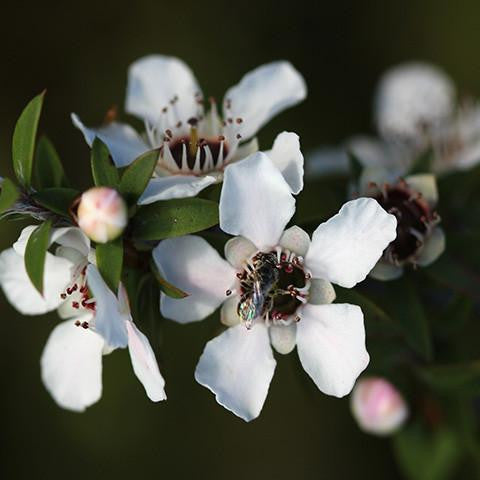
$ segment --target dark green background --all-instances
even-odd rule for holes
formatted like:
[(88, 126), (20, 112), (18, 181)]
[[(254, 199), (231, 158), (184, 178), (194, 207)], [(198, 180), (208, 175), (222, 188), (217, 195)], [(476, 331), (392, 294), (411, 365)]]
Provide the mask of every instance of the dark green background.
[[(0, 30), (0, 174), (10, 174), (10, 140), (15, 120), (28, 100), (44, 88), (49, 89), (41, 127), (54, 140), (71, 176), (81, 188), (89, 185), (88, 149), (69, 121), (69, 112), (77, 111), (87, 123), (98, 123), (109, 106), (123, 103), (127, 65), (138, 57), (153, 52), (180, 56), (193, 68), (206, 94), (218, 97), (244, 73), (262, 63), (281, 58), (290, 59), (304, 75), (309, 85), (308, 101), (276, 118), (260, 134), (263, 147), (268, 147), (277, 132), (287, 129), (299, 132), (305, 151), (323, 143), (337, 143), (347, 135), (371, 129), (371, 98), (377, 77), (386, 67), (409, 59), (424, 59), (440, 64), (455, 78), (461, 92), (480, 95), (480, 5), (477, 1), (307, 2), (265, 1), (247, 2), (119, 1), (87, 1), (79, 2), (19, 1), (2, 7), (2, 26)], [(57, 320), (55, 314), (40, 318), (22, 318), (0, 297), (2, 329), (0, 338), (2, 443), (0, 463), (2, 478), (191, 478), (230, 479), (300, 478), (304, 479), (399, 478), (388, 443), (360, 433), (349, 415), (348, 401), (329, 398), (317, 391), (298, 365), (296, 354), (281, 358), (261, 418), (248, 425), (217, 405), (209, 392), (193, 381), (193, 370), (205, 342), (216, 333), (214, 320), (184, 327), (167, 322), (163, 325), (158, 354), (167, 384), (168, 403), (150, 404), (131, 370), (127, 352), (118, 351), (104, 360), (104, 394), (101, 401), (82, 415), (62, 411), (53, 403), (40, 382), (39, 359), (45, 340)], [(7, 248), (18, 234), (20, 224), (1, 225), (0, 248)]]

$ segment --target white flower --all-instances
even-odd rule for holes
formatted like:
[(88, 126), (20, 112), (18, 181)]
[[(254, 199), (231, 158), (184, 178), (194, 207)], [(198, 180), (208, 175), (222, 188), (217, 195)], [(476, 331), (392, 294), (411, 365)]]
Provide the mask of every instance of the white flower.
[(385, 250), (381, 258), (370, 274), (374, 278), (381, 280), (392, 280), (398, 278), (402, 275), (405, 266), (409, 265), (418, 266), (427, 266), (434, 262), (445, 250), (445, 234), (439, 225), (440, 218), (436, 211), (436, 206), (438, 202), (438, 193), (435, 176), (431, 174), (417, 174), (408, 176), (404, 179), (392, 176), (392, 172), (378, 167), (363, 170), (359, 183), (359, 195), (375, 198), (382, 207), (397, 218), (397, 236)]
[(117, 297), (108, 288), (94, 265), (94, 253), (90, 248), (90, 241), (80, 229), (72, 227), (53, 229), (50, 238), (50, 245), (58, 245), (54, 254), (48, 253), (45, 266), (44, 297), (40, 295), (31, 283), (25, 270), (24, 261), (25, 248), (29, 237), (36, 227), (31, 225), (23, 230), (19, 239), (12, 248), (0, 253), (0, 283), (9, 301), (23, 314), (41, 314), (58, 308), (59, 315), (66, 320), (54, 328), (47, 342), (41, 358), (42, 381), (57, 403), (64, 408), (80, 412), (100, 399), (102, 387), (102, 355), (110, 352), (117, 348), (124, 348), (128, 346), (134, 372), (142, 383), (151, 401), (165, 400), (164, 383), (148, 339), (136, 328), (131, 316), (126, 293), (121, 285)]
[(351, 411), (360, 428), (366, 432), (382, 436), (395, 433), (404, 423), (408, 416), (408, 407), (403, 397), (400, 393), (391, 383), (384, 379), (379, 377), (361, 378), (355, 385), (351, 395)]
[(449, 118), (454, 111), (455, 101), (455, 88), (450, 78), (438, 68), (425, 63), (416, 62), (399, 65), (387, 71), (380, 80), (377, 90), (375, 105), (375, 116), (377, 127), (382, 136), (388, 139), (406, 140), (415, 143), (424, 143), (424, 137), (431, 129)]
[(210, 109), (206, 112), (200, 88), (193, 74), (186, 64), (177, 58), (157, 55), (140, 58), (129, 67), (126, 105), (125, 110), (145, 121), (146, 135), (141, 137), (131, 126), (115, 122), (96, 128), (86, 128), (76, 114), (71, 115), (73, 122), (83, 133), (89, 146), (97, 136), (106, 143), (117, 167), (125, 167), (141, 154), (154, 148), (159, 148), (159, 159), (155, 174), (139, 202), (145, 204), (165, 199), (194, 196), (208, 186), (221, 181), (226, 166), (247, 156), (258, 149), (256, 138), (247, 143), (240, 143), (252, 138), (260, 128), (279, 112), (302, 101), (306, 95), (306, 86), (302, 77), (289, 62), (281, 61), (263, 65), (244, 76), (238, 84), (228, 90), (223, 101), (223, 121), (218, 114), (215, 102), (211, 100)]
[(267, 155), (259, 152), (227, 168), (220, 203), (220, 226), (226, 232), (237, 236), (228, 241), (225, 247), (226, 262), (205, 240), (195, 235), (162, 241), (153, 252), (155, 262), (163, 276), (189, 294), (187, 298), (178, 301), (161, 294), (161, 309), (163, 316), (184, 323), (202, 320), (221, 306), (221, 321), (230, 328), (207, 344), (198, 364), (195, 374), (197, 381), (214, 392), (219, 403), (246, 421), (256, 418), (262, 409), (276, 365), (270, 344), (280, 353), (289, 353), (297, 346), (301, 364), (322, 392), (340, 397), (349, 393), (357, 377), (367, 366), (369, 359), (365, 346), (363, 315), (359, 307), (347, 304), (329, 304), (336, 298), (331, 282), (350, 288), (364, 279), (395, 235), (396, 219), (382, 209), (375, 200), (365, 198), (346, 203), (337, 215), (317, 228), (312, 239), (298, 226), (283, 230), (295, 212), (295, 202), (289, 186)]

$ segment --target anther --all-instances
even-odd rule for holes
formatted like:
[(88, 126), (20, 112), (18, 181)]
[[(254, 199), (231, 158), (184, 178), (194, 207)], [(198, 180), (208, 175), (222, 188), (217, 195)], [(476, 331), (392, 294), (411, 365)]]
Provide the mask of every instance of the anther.
[(227, 290), (226, 291), (226, 296), (230, 296), (232, 293), (233, 292), (229, 289)]

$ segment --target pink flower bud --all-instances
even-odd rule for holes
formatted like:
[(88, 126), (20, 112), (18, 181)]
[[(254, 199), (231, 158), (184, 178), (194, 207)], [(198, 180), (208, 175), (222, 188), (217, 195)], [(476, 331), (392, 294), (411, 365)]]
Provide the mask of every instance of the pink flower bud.
[(354, 388), (350, 399), (352, 414), (363, 431), (378, 435), (386, 435), (391, 434), (401, 427), (408, 415), (408, 408), (403, 397), (393, 385), (385, 379), (378, 377), (371, 377), (358, 380)]
[(98, 243), (105, 243), (118, 237), (123, 231), (127, 224), (127, 208), (123, 199), (116, 190), (106, 187), (94, 187), (83, 193), (80, 200), (77, 213), (79, 226), (89, 238)]

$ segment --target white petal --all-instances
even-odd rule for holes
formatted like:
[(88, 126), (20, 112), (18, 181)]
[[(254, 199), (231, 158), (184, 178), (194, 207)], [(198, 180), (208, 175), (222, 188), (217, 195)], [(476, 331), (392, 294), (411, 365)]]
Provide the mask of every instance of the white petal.
[(225, 175), (220, 200), (220, 226), (224, 231), (233, 235), (241, 235), (250, 240), (260, 249), (264, 247), (271, 247), (277, 244), (286, 225), (295, 212), (295, 200), (291, 194), (290, 188), (278, 170), (264, 153), (258, 152), (235, 164), (228, 166), (225, 171)]
[(281, 172), (291, 189), (292, 193), (297, 194), (303, 189), (304, 161), (303, 155), (300, 149), (300, 144), (298, 135), (291, 132), (283, 132), (276, 137), (272, 149), (266, 153)]
[(225, 118), (231, 117), (243, 119), (241, 133), (244, 138), (248, 138), (252, 136), (266, 123), (277, 114), (285, 109), (298, 103), (305, 98), (307, 92), (305, 82), (302, 76), (289, 62), (279, 61), (261, 66), (245, 75), (237, 85), (229, 89), (225, 95), (225, 100), (231, 102), (231, 108), (224, 111)]
[(95, 331), (99, 333), (104, 339), (107, 344), (113, 348), (123, 348), (127, 346), (128, 342), (127, 332), (125, 322), (128, 318), (128, 314), (125, 315), (117, 298), (108, 287), (102, 278), (97, 268), (93, 265), (87, 266), (87, 280), (88, 286), (94, 297), (96, 303), (95, 314)]
[(13, 247), (16, 253), (23, 256), (25, 253), (26, 246), (31, 235), (38, 227), (38, 225), (32, 225), (26, 227), (22, 230), (18, 239), (14, 242)]
[(435, 227), (430, 236), (426, 240), (425, 244), (421, 250), (417, 259), (417, 263), (422, 266), (427, 266), (434, 262), (444, 251), (446, 242), (445, 235), (443, 231), (440, 227)]
[(386, 281), (397, 279), (402, 276), (403, 272), (403, 267), (390, 264), (380, 259), (375, 266), (371, 271), (369, 275), (377, 280)]
[(96, 136), (104, 142), (107, 146), (114, 162), (117, 167), (124, 167), (130, 164), (138, 157), (150, 149), (150, 148), (136, 131), (128, 125), (116, 122), (112, 122), (106, 125), (98, 127), (86, 127), (77, 115), (72, 113), (71, 118), (74, 125), (82, 132), (86, 142), (91, 147)]
[(126, 323), (128, 335), (128, 344), (130, 357), (134, 371), (137, 377), (143, 385), (149, 399), (155, 402), (166, 400), (166, 395), (164, 390), (165, 382), (159, 370), (155, 355), (146, 336), (139, 330), (133, 322), (127, 321)]
[(369, 356), (365, 347), (365, 334), (362, 310), (357, 306), (346, 304), (333, 304), (329, 305), (306, 305), (303, 309), (302, 318), (297, 325), (297, 348), (300, 360), (304, 369), (323, 393), (339, 397), (347, 395), (352, 389), (356, 379), (369, 363)]
[(292, 226), (283, 233), (278, 244), (282, 247), (298, 255), (304, 257), (307, 253), (309, 249), (310, 245), (310, 237), (304, 230), (297, 226)]
[(272, 325), (269, 329), (270, 340), (273, 347), (278, 353), (283, 354), (287, 354), (291, 352), (295, 347), (296, 343), (296, 339), (297, 325), (293, 323), (287, 326), (281, 325)]
[(332, 284), (325, 280), (316, 278), (312, 278), (310, 288), (308, 294), (308, 303), (315, 305), (329, 304), (334, 301), (336, 297), (336, 293)]
[(259, 149), (259, 144), (258, 139), (259, 138), (255, 137), (250, 140), (238, 146), (231, 159), (228, 159), (228, 163), (232, 163), (236, 161), (240, 160), (258, 151)]
[[(76, 327), (72, 320), (61, 323), (55, 327), (49, 337), (41, 357), (41, 372), (43, 383), (58, 405), (66, 409), (82, 412), (101, 398), (102, 388), (102, 350), (105, 342), (99, 335), (87, 329)], [(81, 322), (90, 320), (91, 316), (77, 318)]]
[(40, 315), (51, 311), (57, 308), (63, 301), (61, 296), (72, 279), (72, 264), (67, 260), (48, 253), (45, 260), (44, 281), (44, 287), (43, 298), (32, 284), (26, 272), (23, 256), (17, 254), (13, 248), (4, 251), (0, 255), (0, 284), (8, 300), (18, 311), (24, 315)]
[(153, 250), (153, 258), (161, 274), (167, 281), (181, 289), (190, 296), (182, 299), (170, 298), (162, 293), (161, 300), (161, 311), (163, 316), (181, 323), (187, 323), (202, 320), (215, 311), (227, 297), (226, 292), (233, 284), (235, 280), (235, 271), (203, 238), (196, 236), (186, 236), (164, 240)]
[(257, 250), (256, 246), (249, 240), (240, 236), (229, 239), (226, 243), (224, 248), (225, 252), (225, 257), (230, 264), (235, 268), (239, 269), (243, 268), (245, 261), (249, 259)]
[(343, 148), (333, 147), (322, 147), (311, 152), (307, 153), (305, 165), (306, 175), (308, 179), (320, 178), (324, 176), (335, 175), (343, 175), (348, 174), (350, 168), (348, 156)]
[(138, 203), (141, 204), (149, 204), (161, 200), (166, 200), (176, 198), (194, 197), (205, 188), (217, 182), (216, 178), (208, 175), (199, 177), (195, 176), (171, 175), (173, 176), (159, 177), (150, 180)]
[(126, 103), (125, 110), (130, 113), (155, 124), (158, 120), (163, 108), (170, 107), (170, 103), (175, 97), (179, 97), (175, 104), (175, 108), (178, 113), (178, 119), (185, 122), (192, 117), (196, 116), (198, 105), (195, 95), (201, 91), (190, 68), (182, 61), (174, 57), (159, 55), (151, 55), (139, 59), (129, 66)]
[(312, 243), (306, 258), (306, 267), (311, 270), (314, 277), (326, 279), (343, 287), (350, 288), (359, 282), (364, 280), (376, 263), (389, 243), (396, 238), (396, 218), (381, 207), (376, 200), (369, 198), (361, 198), (348, 202), (343, 205), (338, 214), (319, 226), (315, 231), (312, 238)]
[(436, 180), (434, 175), (430, 174), (418, 174), (414, 175), (411, 175), (405, 178), (405, 180), (410, 187), (420, 193), (421, 193), (426, 202), (427, 202), (432, 206), (436, 205), (438, 201), (438, 192)]
[(265, 324), (256, 324), (251, 330), (247, 330), (244, 325), (229, 328), (219, 336), (208, 342), (196, 368), (195, 375), (197, 382), (208, 388), (215, 394), (217, 402), (246, 421), (250, 421), (258, 417), (265, 401), (276, 364), (270, 345), (268, 332)]
[(241, 323), (241, 319), (237, 313), (237, 309), (240, 298), (238, 295), (233, 295), (223, 302), (222, 307), (221, 305), (220, 319), (223, 324), (228, 327), (232, 327), (237, 325)]

